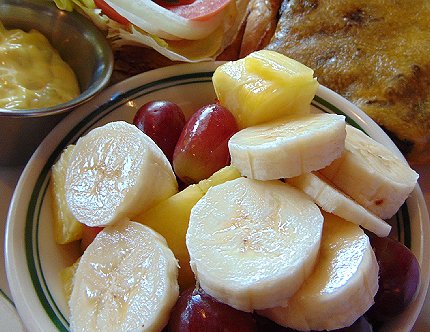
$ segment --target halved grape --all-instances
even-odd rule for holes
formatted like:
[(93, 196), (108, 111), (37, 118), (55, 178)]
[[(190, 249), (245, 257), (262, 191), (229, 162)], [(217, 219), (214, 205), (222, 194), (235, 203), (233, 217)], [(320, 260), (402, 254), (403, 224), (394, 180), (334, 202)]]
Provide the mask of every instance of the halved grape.
[(177, 176), (186, 184), (191, 184), (207, 178), (217, 171), (230, 163), (230, 156), (228, 148), (228, 141), (232, 135), (238, 131), (236, 121), (232, 114), (225, 108), (217, 104), (210, 104), (203, 107), (193, 114), (186, 124), (182, 132), (174, 151), (173, 162), (174, 170)]
[[(299, 332), (299, 331), (289, 328), (281, 326), (272, 321), (267, 318), (257, 315), (255, 315), (259, 332)], [(363, 315), (350, 326), (339, 329), (333, 330), (333, 332), (372, 332), (373, 330), (371, 325)]]
[(82, 252), (84, 252), (88, 246), (92, 243), (94, 239), (97, 235), (104, 227), (91, 227), (84, 224), (81, 242), (80, 243), (80, 248)]
[(171, 163), (175, 147), (184, 126), (186, 122), (184, 114), (181, 108), (173, 102), (159, 100), (161, 101), (151, 101), (141, 106), (135, 115), (132, 123), (151, 138), (158, 145), (168, 158)]
[(253, 314), (238, 310), (218, 301), (204, 292), (201, 288), (190, 288), (182, 292), (176, 304), (171, 312), (170, 319), (168, 325), (168, 331), (173, 332), (190, 332), (211, 331), (240, 332), (257, 331), (257, 326)]
[(401, 313), (410, 303), (413, 299), (417, 291), (420, 278), (420, 269), (418, 261), (412, 252), (403, 244), (389, 237), (383, 237), (371, 236), (370, 239), (380, 268), (379, 275), (379, 288), (375, 298), (375, 303), (369, 310), (366, 315), (373, 324), (384, 322), (391, 319)]

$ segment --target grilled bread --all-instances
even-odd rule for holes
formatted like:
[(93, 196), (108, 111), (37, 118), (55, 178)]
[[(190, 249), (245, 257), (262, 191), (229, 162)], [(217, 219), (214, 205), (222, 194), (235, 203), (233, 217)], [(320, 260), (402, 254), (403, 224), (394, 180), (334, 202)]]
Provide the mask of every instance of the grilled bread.
[(339, 93), (354, 103), (380, 125), (399, 147), (410, 163), (430, 163), (430, 5), (428, 0), (400, 1), (390, 0), (284, 0), (275, 35), (266, 48), (277, 51), (297, 60), (314, 69), (320, 83)]

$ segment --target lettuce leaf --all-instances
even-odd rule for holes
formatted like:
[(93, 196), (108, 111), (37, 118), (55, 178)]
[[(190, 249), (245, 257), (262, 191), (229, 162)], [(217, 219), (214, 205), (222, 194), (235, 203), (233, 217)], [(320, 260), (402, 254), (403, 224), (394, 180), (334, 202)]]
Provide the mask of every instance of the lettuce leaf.
[(202, 39), (194, 40), (168, 40), (149, 33), (132, 24), (127, 25), (123, 25), (111, 19), (98, 8), (96, 6), (93, 0), (53, 0), (59, 9), (70, 11), (75, 10), (81, 13), (93, 22), (98, 28), (106, 33), (106, 36), (114, 50), (118, 49), (125, 45), (135, 45), (139, 46), (150, 47), (169, 59), (174, 61), (191, 62), (208, 61), (213, 60), (234, 40), (245, 17), (246, 13), (246, 8), (249, 0), (237, 0), (225, 12), (223, 22), (217, 29), (208, 36)]

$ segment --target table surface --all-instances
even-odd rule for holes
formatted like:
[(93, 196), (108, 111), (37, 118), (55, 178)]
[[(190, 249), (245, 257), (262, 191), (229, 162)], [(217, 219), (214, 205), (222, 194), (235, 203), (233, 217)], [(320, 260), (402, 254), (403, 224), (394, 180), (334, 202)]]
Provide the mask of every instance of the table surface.
[[(24, 167), (0, 167), (0, 191), (2, 194), (0, 201), (0, 231), (4, 234), (6, 222), (6, 217), (11, 197), (23, 168)], [(13, 327), (14, 332), (18, 332), (21, 326), (13, 306), (6, 300), (3, 306), (0, 306), (0, 319), (3, 327), (8, 326)], [(429, 211), (430, 211), (430, 165), (420, 165), (413, 168), (420, 174), (419, 183), (422, 191)], [(430, 292), (428, 292), (421, 312), (412, 331), (415, 332), (430, 331)], [(0, 291), (7, 296), (9, 300), (13, 301), (11, 295), (8, 285), (5, 269), (4, 256), (4, 236), (1, 236), (1, 244), (0, 255), (2, 260), (0, 266)], [(10, 320), (7, 322), (4, 320)]]

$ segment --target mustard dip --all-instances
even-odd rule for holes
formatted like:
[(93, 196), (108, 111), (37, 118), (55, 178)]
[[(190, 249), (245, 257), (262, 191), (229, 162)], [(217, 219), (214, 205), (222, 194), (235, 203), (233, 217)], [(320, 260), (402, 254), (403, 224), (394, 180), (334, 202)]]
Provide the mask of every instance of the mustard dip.
[(74, 73), (67, 63), (63, 61), (58, 53), (51, 45), (45, 36), (35, 30), (27, 32), (17, 29), (6, 30), (0, 21), (0, 108), (11, 109), (34, 109), (52, 106), (68, 101), (79, 95), (79, 85)]

